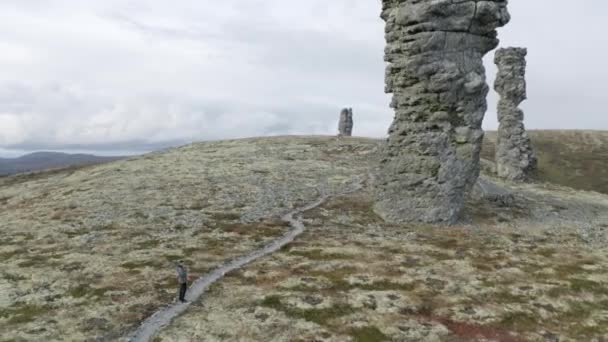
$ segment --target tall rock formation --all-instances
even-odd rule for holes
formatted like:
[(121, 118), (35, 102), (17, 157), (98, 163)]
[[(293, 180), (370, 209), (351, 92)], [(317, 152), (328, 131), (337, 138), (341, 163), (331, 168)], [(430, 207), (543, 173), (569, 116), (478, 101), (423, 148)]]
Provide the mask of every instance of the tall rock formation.
[(472, 188), (479, 175), (479, 156), (483, 134), (481, 126), (487, 107), (486, 98), (489, 88), (485, 80), (485, 72), (482, 57), (498, 45), (496, 28), (505, 25), (510, 19), (506, 0), (435, 0), (431, 1), (409, 0), (382, 0), (382, 18), (386, 21), (385, 36), (386, 40), (385, 59), (388, 64), (386, 71), (386, 92), (393, 93), (392, 107), (395, 112), (379, 173), (376, 178), (376, 212), (390, 222), (405, 222), (453, 223), (458, 219), (462, 209), (465, 193)]
[(494, 87), (500, 97), (498, 105), (498, 115), (499, 125), (496, 150), (496, 156), (497, 172), (499, 176), (511, 180), (524, 181), (528, 179), (537, 166), (537, 160), (524, 125), (524, 112), (517, 107), (526, 99), (526, 84), (525, 77), (527, 48), (505, 48), (497, 50), (495, 57), (495, 62), (498, 67), (498, 72)]
[(341, 112), (340, 117), (338, 131), (339, 129), (339, 136), (352, 136), (353, 124), (353, 112), (352, 108), (344, 108)]

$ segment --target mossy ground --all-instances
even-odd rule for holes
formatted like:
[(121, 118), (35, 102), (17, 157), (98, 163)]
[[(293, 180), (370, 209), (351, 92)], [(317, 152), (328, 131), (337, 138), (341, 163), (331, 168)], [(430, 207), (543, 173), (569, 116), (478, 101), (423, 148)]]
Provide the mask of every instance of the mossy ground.
[[(333, 192), (353, 175), (362, 173), (368, 164), (359, 162), (360, 167), (351, 167), (350, 162), (370, 158), (366, 155), (378, 145), (376, 141), (363, 139), (339, 140), (332, 138), (279, 137), (271, 139), (249, 139), (195, 144), (107, 164), (4, 177), (0, 177), (0, 281), (0, 339), (29, 340), (85, 340), (89, 338), (115, 339), (160, 307), (174, 300), (177, 289), (173, 262), (184, 259), (193, 277), (207, 272), (225, 261), (257, 249), (285, 233), (289, 227), (279, 217), (296, 206), (315, 200), (321, 191)], [(358, 152), (359, 156), (340, 154), (345, 149)], [(87, 324), (94, 318), (104, 323)]]
[[(230, 274), (217, 284), (158, 337), (163, 340), (358, 341), (399, 340), (403, 341), (540, 340), (558, 337), (563, 341), (590, 341), (608, 338), (608, 269), (606, 247), (583, 239), (580, 229), (594, 222), (605, 239), (607, 197), (544, 184), (509, 185), (518, 195), (514, 207), (500, 207), (481, 201), (467, 203), (468, 224), (450, 228), (386, 224), (374, 213), (371, 196), (366, 192), (336, 198), (303, 216), (309, 231), (277, 253)], [(365, 139), (338, 139), (327, 137), (277, 137), (196, 144), (109, 164), (0, 179), (0, 337), (9, 340), (85, 340), (89, 337), (116, 340), (175, 296), (173, 263), (182, 258), (197, 276), (234, 257), (244, 255), (283, 234), (287, 227), (277, 218), (292, 209), (317, 199), (321, 194), (338, 192), (351, 178), (368, 174), (376, 163), (378, 141)]]
[[(230, 341), (243, 340), (287, 341), (312, 340), (335, 341), (535, 341), (552, 335), (564, 341), (590, 341), (608, 337), (608, 251), (587, 245), (566, 232), (553, 230), (497, 229), (492, 226), (467, 226), (444, 228), (426, 226), (386, 224), (373, 213), (371, 199), (365, 192), (333, 199), (325, 205), (304, 215), (309, 230), (295, 242), (279, 252), (228, 276), (200, 306), (193, 307), (160, 335), (164, 340), (196, 338), (205, 335)], [(234, 331), (222, 331), (228, 325), (238, 326)]]

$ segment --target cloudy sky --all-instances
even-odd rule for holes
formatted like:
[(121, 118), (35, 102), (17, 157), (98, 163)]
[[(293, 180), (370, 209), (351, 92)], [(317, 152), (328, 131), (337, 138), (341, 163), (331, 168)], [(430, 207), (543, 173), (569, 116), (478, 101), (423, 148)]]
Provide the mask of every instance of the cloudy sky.
[[(85, 150), (104, 154), (137, 152), (189, 141), (278, 134), (334, 134), (340, 107), (354, 107), (356, 135), (383, 137), (392, 118), (388, 96), (383, 93), (383, 23), (379, 18), (380, 0), (179, 0), (1, 0), (0, 5), (0, 156), (10, 156), (34, 150)], [(524, 105), (529, 128), (608, 129), (608, 116), (605, 108), (608, 50), (604, 43), (608, 25), (604, 19), (608, 4), (603, 0), (511, 0), (510, 9), (513, 21), (499, 32), (504, 46), (524, 46), (529, 48), (529, 99)], [(485, 128), (496, 128), (495, 95), (491, 93)], [(489, 54), (487, 61), (489, 83), (493, 81), (494, 68)]]

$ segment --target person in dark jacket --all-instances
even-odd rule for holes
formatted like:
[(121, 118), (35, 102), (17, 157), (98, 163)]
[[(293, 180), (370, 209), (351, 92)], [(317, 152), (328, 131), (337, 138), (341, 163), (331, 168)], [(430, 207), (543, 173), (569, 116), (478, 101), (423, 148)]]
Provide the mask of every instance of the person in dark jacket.
[(179, 286), (179, 301), (183, 303), (186, 302), (185, 297), (188, 286), (188, 274), (186, 269), (181, 260), (177, 263), (176, 269), (177, 273), (177, 278)]

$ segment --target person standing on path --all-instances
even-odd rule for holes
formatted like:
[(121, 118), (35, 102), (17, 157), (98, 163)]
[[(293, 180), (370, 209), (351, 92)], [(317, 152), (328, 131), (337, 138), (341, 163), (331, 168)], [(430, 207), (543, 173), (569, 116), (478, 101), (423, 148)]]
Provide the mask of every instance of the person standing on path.
[(183, 303), (186, 302), (185, 297), (186, 292), (188, 287), (188, 274), (186, 269), (181, 260), (177, 263), (176, 269), (177, 273), (177, 278), (179, 286), (179, 301)]

